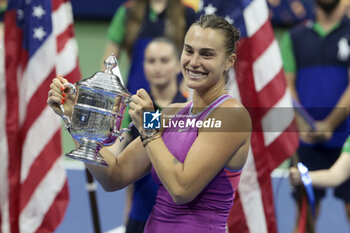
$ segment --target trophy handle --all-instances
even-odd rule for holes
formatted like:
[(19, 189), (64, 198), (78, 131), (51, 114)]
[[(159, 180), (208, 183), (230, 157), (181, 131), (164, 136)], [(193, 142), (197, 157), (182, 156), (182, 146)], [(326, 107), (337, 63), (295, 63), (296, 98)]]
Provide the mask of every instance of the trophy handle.
[[(130, 132), (132, 127), (134, 126), (133, 122), (130, 122), (127, 128), (123, 128), (119, 131), (116, 132), (116, 134), (117, 134), (120, 141), (122, 141), (124, 138), (125, 137), (121, 135), (125, 132)], [(126, 96), (125, 95), (124, 103), (128, 105), (129, 105), (131, 101), (132, 102), (131, 94)]]
[[(62, 112), (62, 114), (61, 116), (64, 122), (64, 128), (69, 131), (70, 131), (71, 123), (71, 119), (65, 114), (65, 110), (64, 109), (63, 104), (59, 104), (59, 106)], [(66, 88), (64, 89), (69, 88), (68, 94), (75, 94), (77, 91), (76, 86), (75, 88), (74, 84), (68, 82), (62, 85)]]

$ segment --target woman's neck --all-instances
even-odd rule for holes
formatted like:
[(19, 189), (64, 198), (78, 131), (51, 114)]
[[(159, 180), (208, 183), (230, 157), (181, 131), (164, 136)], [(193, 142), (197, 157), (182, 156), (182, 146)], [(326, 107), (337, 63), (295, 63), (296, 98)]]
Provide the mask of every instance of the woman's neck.
[(225, 82), (223, 79), (222, 82), (220, 82), (213, 86), (208, 90), (204, 91), (195, 90), (193, 94), (193, 107), (196, 108), (200, 108), (198, 109), (204, 108), (210, 105), (214, 100), (218, 98), (224, 94), (228, 94), (227, 93), (225, 86)]
[(172, 103), (173, 100), (177, 93), (177, 85), (176, 78), (169, 83), (164, 86), (160, 86), (152, 85), (150, 86), (151, 94), (156, 104), (161, 107), (164, 107)]

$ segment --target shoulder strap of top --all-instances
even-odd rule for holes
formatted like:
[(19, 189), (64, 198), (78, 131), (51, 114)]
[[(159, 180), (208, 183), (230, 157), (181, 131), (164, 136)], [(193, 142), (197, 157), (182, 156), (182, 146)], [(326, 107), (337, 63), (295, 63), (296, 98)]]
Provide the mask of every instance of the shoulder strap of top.
[(225, 94), (221, 96), (210, 104), (202, 113), (199, 118), (199, 120), (202, 120), (206, 118), (206, 116), (208, 116), (214, 109), (225, 101), (230, 98), (233, 98), (230, 95), (226, 94)]
[(187, 113), (190, 108), (191, 108), (192, 104), (192, 102), (191, 102), (188, 104), (180, 110), (178, 110), (180, 111), (175, 114), (180, 115)]

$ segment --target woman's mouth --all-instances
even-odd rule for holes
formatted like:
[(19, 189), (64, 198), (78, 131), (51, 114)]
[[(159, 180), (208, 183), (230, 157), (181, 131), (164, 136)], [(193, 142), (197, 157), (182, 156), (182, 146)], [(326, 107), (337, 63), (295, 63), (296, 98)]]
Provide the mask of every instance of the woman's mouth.
[(190, 79), (199, 79), (203, 78), (207, 76), (207, 73), (205, 73), (197, 71), (192, 71), (187, 69), (187, 73)]

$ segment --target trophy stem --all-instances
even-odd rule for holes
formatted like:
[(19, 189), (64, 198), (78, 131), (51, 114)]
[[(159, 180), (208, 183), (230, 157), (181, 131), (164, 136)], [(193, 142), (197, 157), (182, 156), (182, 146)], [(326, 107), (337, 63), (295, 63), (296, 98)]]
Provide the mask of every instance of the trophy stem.
[(81, 146), (77, 149), (73, 150), (65, 155), (65, 156), (70, 158), (76, 160), (82, 161), (89, 164), (101, 166), (108, 166), (108, 165), (101, 155), (100, 156), (99, 149), (100, 149), (99, 142), (95, 140), (87, 139), (86, 140), (85, 138), (81, 140)]

